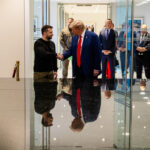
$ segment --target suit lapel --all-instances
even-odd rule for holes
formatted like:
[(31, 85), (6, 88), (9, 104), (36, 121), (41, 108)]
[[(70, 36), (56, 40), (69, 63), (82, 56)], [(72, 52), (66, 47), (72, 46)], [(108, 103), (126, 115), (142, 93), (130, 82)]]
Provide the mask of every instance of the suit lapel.
[(89, 31), (86, 31), (83, 39), (82, 49), (81, 54), (81, 56), (83, 52), (86, 48), (88, 44), (87, 39), (88, 41), (88, 36), (87, 32)]
[(105, 28), (102, 32), (103, 37), (105, 37), (105, 41), (106, 39)]

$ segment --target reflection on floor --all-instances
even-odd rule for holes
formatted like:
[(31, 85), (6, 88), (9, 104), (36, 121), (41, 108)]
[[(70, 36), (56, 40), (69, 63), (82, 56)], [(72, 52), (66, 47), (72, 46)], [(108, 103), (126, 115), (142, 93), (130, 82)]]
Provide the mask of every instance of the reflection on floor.
[[(150, 81), (146, 81), (146, 88), (140, 87), (140, 83), (134, 79), (131, 84), (131, 80), (115, 80), (103, 81), (99, 79), (97, 80), (83, 80), (70, 79), (64, 80), (60, 79), (56, 82), (46, 81), (48, 80), (34, 81), (31, 79), (23, 79), (19, 82), (17, 82), (13, 79), (1, 79), (0, 80), (0, 127), (0, 150), (44, 150), (42, 149), (51, 150), (102, 150), (125, 149), (130, 149), (137, 150), (150, 149), (150, 108)], [(43, 124), (46, 126), (43, 126), (41, 122), (42, 118), (44, 118)], [(130, 93), (131, 87), (132, 89), (133, 93)]]

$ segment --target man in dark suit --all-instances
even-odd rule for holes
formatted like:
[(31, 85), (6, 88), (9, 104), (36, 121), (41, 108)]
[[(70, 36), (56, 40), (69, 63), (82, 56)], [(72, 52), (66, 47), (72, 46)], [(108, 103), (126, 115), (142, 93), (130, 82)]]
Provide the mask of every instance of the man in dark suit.
[(136, 66), (137, 78), (140, 79), (142, 78), (142, 72), (143, 66), (145, 70), (145, 74), (146, 78), (150, 79), (150, 60), (149, 62), (150, 58), (150, 35), (147, 31), (147, 27), (146, 25), (142, 25), (141, 28), (141, 33), (139, 41), (139, 44), (137, 48), (136, 49)]
[(83, 22), (81, 21), (74, 21), (71, 25), (73, 34), (75, 35), (72, 39), (72, 43), (68, 51), (63, 54), (64, 55), (58, 54), (57, 57), (58, 59), (63, 60), (67, 59), (68, 57), (73, 56), (72, 67), (73, 65), (73, 76), (76, 77), (97, 77), (100, 73), (101, 70), (100, 67), (101, 58), (100, 53), (100, 45), (98, 37), (95, 33), (91, 32), (85, 30), (85, 26)]
[[(105, 79), (106, 77), (106, 73), (107, 65), (109, 64), (110, 72), (111, 75), (110, 76), (111, 79), (115, 78), (115, 68), (114, 64), (115, 59), (114, 55), (115, 57), (116, 46), (115, 33), (113, 29), (111, 29), (112, 25), (112, 21), (109, 19), (108, 19), (105, 24), (105, 28), (101, 31), (99, 37), (101, 49), (102, 57), (102, 78)], [(107, 63), (108, 61), (108, 64)]]

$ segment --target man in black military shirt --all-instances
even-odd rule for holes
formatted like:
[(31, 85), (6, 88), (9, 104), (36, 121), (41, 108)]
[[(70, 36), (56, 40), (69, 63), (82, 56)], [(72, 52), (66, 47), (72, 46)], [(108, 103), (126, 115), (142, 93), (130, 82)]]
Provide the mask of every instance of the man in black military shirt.
[(57, 63), (56, 54), (57, 56), (55, 49), (55, 45), (51, 40), (53, 35), (53, 31), (52, 29), (53, 27), (48, 25), (44, 25), (41, 30), (42, 34), (42, 38), (39, 39), (35, 42), (34, 47), (35, 58), (34, 61), (34, 78), (35, 80), (44, 79), (56, 79), (57, 77)]

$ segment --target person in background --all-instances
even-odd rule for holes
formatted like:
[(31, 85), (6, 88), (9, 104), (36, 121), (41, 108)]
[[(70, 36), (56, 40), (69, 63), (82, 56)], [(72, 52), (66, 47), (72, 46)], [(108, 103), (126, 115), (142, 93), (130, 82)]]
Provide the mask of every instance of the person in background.
[(91, 26), (91, 31), (94, 32), (95, 28), (94, 30), (94, 25)]
[(108, 69), (110, 76), (110, 77), (107, 78), (114, 79), (115, 77), (115, 69), (114, 65), (115, 61), (114, 63), (115, 57), (114, 58), (116, 50), (115, 48), (116, 46), (116, 41), (114, 29), (113, 31), (112, 26), (112, 21), (111, 19), (107, 19), (105, 23), (105, 28), (101, 31), (99, 36), (100, 44), (101, 47), (100, 47), (102, 55), (102, 79), (106, 79), (107, 72), (106, 72), (108, 67), (110, 69)]
[(147, 25), (143, 24), (141, 27), (141, 31), (140, 38), (138, 41), (138, 45), (136, 49), (136, 69), (137, 77), (138, 79), (142, 79), (142, 70), (144, 66), (145, 71), (145, 75), (147, 79), (150, 79), (150, 35), (147, 31)]
[[(74, 20), (73, 18), (69, 18), (68, 21), (67, 27), (62, 30), (60, 36), (60, 43), (63, 49), (63, 53), (64, 53), (69, 50), (70, 45), (71, 45), (73, 33), (72, 32), (72, 28), (71, 30), (70, 25)], [(68, 71), (69, 61), (67, 58), (64, 62), (63, 60), (63, 65), (62, 76), (63, 78), (67, 78), (68, 74)]]
[(115, 65), (116, 69), (118, 65), (119, 67), (119, 62), (117, 58), (117, 54), (118, 46), (118, 34), (117, 30), (114, 29), (114, 23), (112, 23), (112, 29), (114, 30), (116, 38), (116, 46), (115, 50), (116, 48), (115, 59)]
[[(122, 72), (122, 78), (125, 78), (127, 73), (129, 72), (129, 79), (131, 76), (131, 64), (132, 44), (131, 45), (132, 41), (132, 37), (131, 26), (131, 22), (130, 24), (129, 22), (128, 29), (126, 29), (126, 25), (124, 23), (122, 26), (122, 30), (119, 35), (118, 40), (118, 45), (120, 53), (121, 70)], [(133, 35), (133, 67), (132, 69), (134, 74), (134, 71), (136, 71), (136, 67), (135, 54), (137, 44), (136, 37), (136, 33), (134, 30)], [(126, 52), (127, 54), (127, 68), (125, 68), (125, 62)], [(126, 42), (126, 38), (127, 40), (127, 45)], [(128, 71), (126, 70), (129, 69)]]

